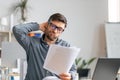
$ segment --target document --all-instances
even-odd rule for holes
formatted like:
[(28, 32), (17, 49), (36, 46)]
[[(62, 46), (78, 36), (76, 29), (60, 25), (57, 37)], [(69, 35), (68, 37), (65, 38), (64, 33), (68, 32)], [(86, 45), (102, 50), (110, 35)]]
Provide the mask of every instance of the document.
[(80, 48), (72, 47), (65, 47), (57, 45), (51, 45), (49, 49), (46, 57), (45, 62), (43, 66), (43, 68), (44, 68), (49, 71), (58, 75), (64, 72), (68, 73), (70, 69), (71, 68), (73, 63), (74, 63), (75, 59), (80, 51)]

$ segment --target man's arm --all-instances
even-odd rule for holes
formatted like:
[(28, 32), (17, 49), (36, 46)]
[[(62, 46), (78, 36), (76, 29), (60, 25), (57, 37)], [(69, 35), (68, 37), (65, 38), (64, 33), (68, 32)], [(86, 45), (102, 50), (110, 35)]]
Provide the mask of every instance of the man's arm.
[(71, 68), (69, 73), (71, 74), (71, 78), (73, 79), (70, 80), (76, 80), (77, 75), (76, 77), (77, 71), (77, 69), (75, 64), (73, 64)]
[(39, 24), (31, 22), (32, 23), (20, 24), (13, 27), (13, 33), (18, 42), (24, 47), (22, 48), (26, 48), (25, 49), (29, 46), (30, 41), (30, 37), (28, 35), (29, 32), (39, 30)]

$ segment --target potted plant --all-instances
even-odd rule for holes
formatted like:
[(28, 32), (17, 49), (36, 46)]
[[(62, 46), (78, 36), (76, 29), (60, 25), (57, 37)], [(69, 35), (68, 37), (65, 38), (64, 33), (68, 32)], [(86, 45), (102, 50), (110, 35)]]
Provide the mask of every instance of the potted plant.
[(22, 22), (26, 21), (27, 17), (26, 13), (27, 15), (26, 11), (27, 13), (27, 4), (28, 0), (20, 0), (20, 2), (19, 2), (14, 5), (13, 4), (12, 10), (16, 12), (16, 13), (19, 12), (20, 12), (21, 16), (20, 21), (21, 19), (21, 23)]
[(91, 58), (87, 60), (80, 58), (75, 59), (75, 63), (77, 67), (77, 72), (79, 76), (79, 78), (84, 77), (88, 77), (88, 76), (90, 69), (89, 67), (92, 62), (97, 58), (94, 57), (92, 58)]

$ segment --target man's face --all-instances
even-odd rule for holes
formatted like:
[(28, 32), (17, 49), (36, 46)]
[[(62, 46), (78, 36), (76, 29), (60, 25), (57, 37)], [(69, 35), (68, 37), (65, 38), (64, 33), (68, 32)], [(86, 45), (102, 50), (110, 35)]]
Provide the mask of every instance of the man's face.
[(53, 21), (49, 24), (48, 25), (44, 33), (45, 33), (47, 39), (50, 39), (48, 40), (53, 41), (57, 39), (61, 34), (64, 30), (65, 28), (65, 23), (58, 21)]

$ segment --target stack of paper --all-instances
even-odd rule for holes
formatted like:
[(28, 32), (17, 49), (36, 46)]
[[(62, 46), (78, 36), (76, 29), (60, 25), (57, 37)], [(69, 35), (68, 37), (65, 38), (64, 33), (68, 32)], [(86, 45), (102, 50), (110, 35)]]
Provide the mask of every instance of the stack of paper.
[(62, 73), (68, 73), (70, 69), (71, 68), (73, 63), (74, 63), (75, 59), (80, 51), (80, 48), (72, 47), (65, 47), (57, 45), (51, 45), (48, 51), (48, 53), (46, 57), (45, 62), (43, 67), (49, 71), (54, 73), (58, 75)]

